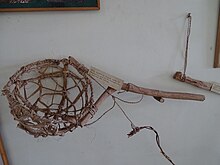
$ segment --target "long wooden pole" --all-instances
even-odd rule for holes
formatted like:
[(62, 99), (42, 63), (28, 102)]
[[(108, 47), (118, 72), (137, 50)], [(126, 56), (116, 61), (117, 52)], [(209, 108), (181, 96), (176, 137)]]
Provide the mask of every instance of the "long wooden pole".
[[(205, 100), (205, 96), (203, 95), (187, 93), (175, 92), (169, 92), (152, 89), (151, 89), (140, 87), (130, 83), (124, 83), (122, 87), (122, 91), (123, 90), (135, 93), (152, 96), (153, 97), (161, 102), (163, 102), (163, 98), (178, 99), (188, 100), (203, 101)], [(78, 62), (75, 58), (71, 57), (69, 57), (69, 59), (72, 65), (74, 65), (82, 74), (90, 72), (88, 71), (90, 70), (83, 65)]]
[(133, 84), (127, 83), (129, 84), (124, 83), (122, 87), (123, 90), (135, 93), (146, 95), (153, 96), (155, 98), (166, 98), (173, 99), (190, 100), (199, 101), (203, 101), (205, 100), (205, 96), (196, 94), (189, 93), (173, 92), (169, 92), (153, 89), (145, 88), (137, 86)]

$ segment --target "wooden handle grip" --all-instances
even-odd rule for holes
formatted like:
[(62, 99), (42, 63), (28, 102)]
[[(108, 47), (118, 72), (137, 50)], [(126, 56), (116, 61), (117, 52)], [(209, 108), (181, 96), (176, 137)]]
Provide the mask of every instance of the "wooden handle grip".
[(152, 89), (145, 88), (137, 86), (133, 84), (127, 83), (129, 84), (124, 83), (124, 86), (123, 84), (122, 89), (130, 92), (146, 95), (152, 96), (158, 98), (166, 98), (175, 99), (188, 100), (203, 101), (205, 100), (205, 96), (203, 95), (187, 93), (175, 92), (169, 92), (163, 91)]

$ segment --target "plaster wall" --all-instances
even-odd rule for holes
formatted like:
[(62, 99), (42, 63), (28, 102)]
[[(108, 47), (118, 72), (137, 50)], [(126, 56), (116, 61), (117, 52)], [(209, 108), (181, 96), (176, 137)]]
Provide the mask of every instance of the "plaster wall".
[[(183, 70), (184, 59), (183, 55), (186, 23), (185, 18), (188, 12), (192, 13), (193, 21), (190, 41), (189, 58), (187, 73), (192, 77), (206, 81), (213, 81), (220, 82), (220, 69), (213, 69), (213, 65), (219, 1), (215, 0), (137, 0), (101, 0), (101, 11), (36, 12), (18, 13), (0, 13), (0, 88), (4, 86), (12, 74), (22, 66), (31, 62), (47, 58), (62, 58), (71, 55), (89, 67), (92, 65), (132, 83), (142, 86), (170, 91), (177, 91), (198, 93), (206, 95), (206, 101), (200, 102), (173, 100), (167, 100), (162, 105), (150, 97), (146, 97), (139, 105), (121, 105), (136, 125), (151, 125), (158, 131), (161, 137), (161, 143), (164, 149), (177, 165), (184, 165), (188, 164), (197, 165), (218, 165), (220, 161), (220, 122), (219, 95), (204, 91), (176, 81), (172, 79), (172, 74), (179, 70)], [(87, 128), (79, 129), (63, 137), (43, 138), (36, 139), (16, 127), (16, 123), (12, 117), (5, 97), (0, 96), (0, 129), (4, 140), (11, 165), (69, 165), (73, 164), (90, 165), (132, 165), (137, 164), (166, 165), (170, 163), (162, 157), (155, 143), (155, 138), (152, 132), (143, 132), (129, 139), (126, 134), (131, 130), (130, 125), (117, 107), (97, 123)], [(120, 96), (128, 100), (136, 100), (141, 96), (126, 94)], [(101, 107), (97, 116), (111, 105), (111, 98)], [(100, 91), (96, 85), (95, 90)]]

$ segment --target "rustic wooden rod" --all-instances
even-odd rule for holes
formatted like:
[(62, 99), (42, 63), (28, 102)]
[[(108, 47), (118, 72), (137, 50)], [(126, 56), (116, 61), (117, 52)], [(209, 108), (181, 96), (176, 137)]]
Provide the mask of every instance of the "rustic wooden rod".
[(176, 80), (186, 83), (199, 88), (212, 92), (217, 93), (215, 94), (220, 94), (219, 90), (220, 88), (219, 84), (216, 83), (215, 85), (215, 83), (207, 82), (195, 79), (192, 78), (188, 76), (183, 76), (185, 75), (181, 72), (176, 72), (173, 77)]
[[(175, 92), (169, 92), (152, 89), (151, 89), (140, 87), (130, 83), (124, 83), (121, 89), (127, 91), (135, 93), (140, 94), (151, 96), (158, 99), (158, 98), (162, 98), (160, 100), (160, 102), (163, 102), (163, 98), (176, 99), (188, 100), (203, 101), (205, 100), (205, 96), (204, 95), (196, 94), (187, 93)], [(71, 57), (69, 57), (69, 59), (72, 65), (73, 65), (77, 68), (83, 73), (88, 73), (89, 71), (89, 69), (85, 67), (85, 66), (79, 63), (75, 58)]]

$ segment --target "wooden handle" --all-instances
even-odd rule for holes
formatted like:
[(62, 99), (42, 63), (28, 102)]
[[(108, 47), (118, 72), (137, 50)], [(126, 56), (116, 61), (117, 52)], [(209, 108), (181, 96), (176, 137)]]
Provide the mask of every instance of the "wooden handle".
[(203, 101), (205, 100), (205, 96), (203, 95), (187, 93), (175, 92), (169, 92), (163, 91), (152, 89), (145, 88), (137, 86), (133, 84), (127, 83), (129, 84), (124, 83), (124, 85), (122, 87), (123, 90), (135, 93), (146, 95), (153, 96), (155, 98), (166, 98), (175, 99), (188, 100)]
[[(129, 83), (124, 83), (122, 87), (122, 91), (123, 90), (140, 94), (148, 95), (153, 97), (161, 101), (159, 102), (163, 102), (163, 98), (178, 99), (187, 100), (204, 101), (206, 96), (202, 95), (187, 93), (171, 92), (169, 92), (152, 89), (145, 88), (136, 86), (136, 85)], [(85, 65), (80, 64), (77, 60), (72, 57), (69, 57), (69, 59), (72, 65), (73, 65), (80, 70), (80, 72), (84, 73), (88, 73), (89, 69), (84, 66)]]

